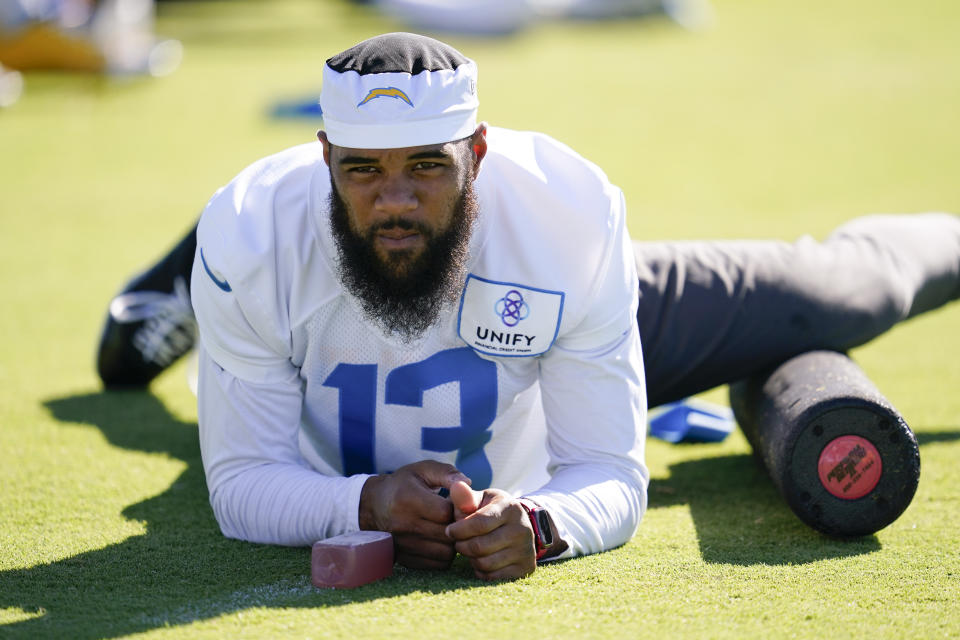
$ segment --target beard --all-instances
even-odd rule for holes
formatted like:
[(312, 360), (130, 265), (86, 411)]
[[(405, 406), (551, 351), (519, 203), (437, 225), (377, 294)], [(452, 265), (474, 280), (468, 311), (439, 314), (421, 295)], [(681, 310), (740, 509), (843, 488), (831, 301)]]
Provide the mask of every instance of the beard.
[[(361, 234), (354, 231), (350, 223), (349, 208), (331, 179), (329, 202), (332, 234), (338, 250), (339, 275), (346, 290), (358, 300), (365, 316), (390, 334), (409, 342), (418, 338), (435, 323), (443, 309), (459, 299), (465, 277), (470, 238), (478, 210), (478, 205), (472, 182), (467, 180), (453, 206), (449, 225), (444, 229), (437, 229), (423, 223), (398, 216), (375, 224)], [(417, 231), (424, 239), (424, 248), (417, 250), (389, 251), (384, 258), (375, 248), (375, 236), (378, 231), (394, 228)]]

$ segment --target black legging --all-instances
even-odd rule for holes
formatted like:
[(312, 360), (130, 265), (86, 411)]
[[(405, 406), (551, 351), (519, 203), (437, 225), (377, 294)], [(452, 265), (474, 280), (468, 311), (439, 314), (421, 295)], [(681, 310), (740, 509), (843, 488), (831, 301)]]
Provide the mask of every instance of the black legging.
[(640, 293), (638, 320), (643, 346), (650, 407), (744, 378), (810, 349), (847, 350), (870, 341), (903, 320), (945, 304), (960, 295), (960, 218), (947, 214), (918, 214), (914, 215), (878, 215), (858, 218), (838, 228), (823, 243), (806, 236), (793, 243), (766, 241), (635, 243)]

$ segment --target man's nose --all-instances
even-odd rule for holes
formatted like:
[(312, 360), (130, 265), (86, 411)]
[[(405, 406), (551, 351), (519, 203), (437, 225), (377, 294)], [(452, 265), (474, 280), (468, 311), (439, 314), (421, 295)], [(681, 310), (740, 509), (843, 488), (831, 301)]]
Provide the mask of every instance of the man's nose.
[(418, 206), (418, 199), (413, 184), (406, 176), (396, 176), (385, 181), (382, 185), (374, 204), (376, 210), (384, 215), (394, 216), (408, 213), (415, 210)]

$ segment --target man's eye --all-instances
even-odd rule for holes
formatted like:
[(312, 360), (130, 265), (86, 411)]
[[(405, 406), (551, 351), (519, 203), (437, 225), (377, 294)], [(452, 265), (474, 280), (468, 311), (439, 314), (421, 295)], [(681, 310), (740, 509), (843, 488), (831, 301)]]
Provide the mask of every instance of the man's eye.
[(349, 173), (366, 174), (370, 174), (376, 172), (376, 168), (371, 166), (358, 166), (356, 167), (352, 167), (347, 170)]
[(438, 168), (444, 166), (438, 163), (426, 161), (415, 163), (414, 168), (416, 170), (428, 170)]

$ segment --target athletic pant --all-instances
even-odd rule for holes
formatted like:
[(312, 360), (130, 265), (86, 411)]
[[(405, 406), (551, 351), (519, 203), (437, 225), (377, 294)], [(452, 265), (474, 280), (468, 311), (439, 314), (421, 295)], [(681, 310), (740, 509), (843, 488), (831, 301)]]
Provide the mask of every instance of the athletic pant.
[(638, 267), (640, 299), (638, 314), (650, 406), (672, 401), (769, 369), (800, 353), (814, 349), (845, 351), (873, 339), (901, 321), (947, 303), (960, 294), (960, 218), (947, 214), (917, 214), (913, 215), (878, 215), (858, 218), (837, 229), (822, 243), (806, 236), (793, 243), (773, 241), (638, 242), (634, 245)]

